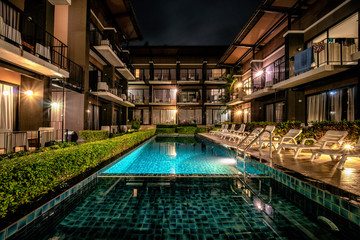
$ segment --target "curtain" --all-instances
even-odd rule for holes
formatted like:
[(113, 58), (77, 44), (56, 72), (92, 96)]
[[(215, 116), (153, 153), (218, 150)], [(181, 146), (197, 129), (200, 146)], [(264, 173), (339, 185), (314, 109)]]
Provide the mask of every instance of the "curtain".
[(160, 110), (153, 110), (152, 113), (152, 124), (159, 124), (160, 122)]
[(355, 89), (353, 86), (352, 88), (348, 88), (347, 93), (348, 91), (348, 103), (347, 116), (347, 120), (349, 121), (353, 121), (355, 120), (354, 113), (355, 113), (354, 98)]
[(271, 122), (275, 121), (274, 120), (273, 115), (274, 110), (273, 108), (273, 104), (269, 104), (265, 106), (266, 117), (266, 121)]
[(211, 109), (207, 109), (206, 112), (206, 124), (209, 125), (213, 124), (212, 111)]
[(144, 109), (143, 112), (143, 124), (149, 124), (149, 110), (148, 109)]
[(0, 129), (3, 130), (13, 130), (14, 114), (14, 96), (13, 87), (8, 85), (0, 84)]
[(94, 121), (93, 119), (94, 125), (94, 129), (96, 130), (100, 130), (100, 106), (95, 106), (94, 104), (94, 114), (93, 112)]
[(162, 112), (160, 112), (161, 114), (160, 119), (160, 123), (176, 123), (176, 110), (159, 110)]
[(282, 122), (283, 120), (283, 109), (284, 103), (280, 102), (282, 103), (276, 103), (275, 106), (275, 121), (278, 122)]
[(315, 95), (307, 97), (307, 122), (309, 123), (313, 121), (322, 121), (326, 120), (326, 93), (322, 93), (322, 94)]
[(342, 111), (342, 91), (338, 90), (334, 91), (330, 91), (329, 94), (329, 98), (330, 116), (330, 120), (335, 121), (341, 121)]

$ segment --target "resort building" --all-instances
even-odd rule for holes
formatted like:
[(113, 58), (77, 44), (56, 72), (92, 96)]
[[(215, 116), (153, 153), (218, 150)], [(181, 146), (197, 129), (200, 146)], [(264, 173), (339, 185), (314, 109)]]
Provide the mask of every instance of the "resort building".
[(359, 18), (360, 2), (348, 0), (342, 1), (325, 0), (313, 1), (300, 1), (296, 0), (282, 1), (264, 1), (241, 30), (220, 60), (220, 65), (234, 68), (239, 73), (235, 75), (237, 81), (230, 100), (227, 104), (232, 107), (232, 121), (240, 122), (257, 121), (264, 121), (279, 122), (289, 120), (297, 120), (308, 124), (313, 121), (320, 121), (331, 120), (338, 121), (345, 120), (352, 121), (360, 118), (359, 97), (360, 84), (359, 65), (360, 54), (358, 41), (359, 37)]
[(164, 46), (152, 47), (131, 47), (131, 62), (135, 69), (135, 78), (129, 81), (129, 86), (128, 95), (135, 107), (130, 110), (132, 113), (128, 116), (134, 120), (140, 120), (142, 124), (177, 123), (196, 123), (202, 125), (211, 125), (230, 120), (230, 111), (225, 111), (225, 85), (227, 82), (225, 79), (227, 72), (226, 68), (218, 68), (217, 63), (227, 47), (215, 46), (185, 46), (175, 47)]
[(16, 1), (0, 0), (0, 128), (4, 133), (0, 137), (6, 142), (11, 142), (15, 139), (23, 139), (10, 148), (22, 146), (27, 146), (27, 138), (33, 138), (36, 143), (42, 137), (40, 131), (48, 129), (54, 129), (48, 139), (43, 141), (62, 139), (66, 129), (77, 132), (86, 129), (108, 129), (112, 126), (111, 132), (117, 131), (119, 125), (126, 124), (128, 108), (135, 106), (127, 101), (127, 81), (134, 78), (129, 61), (129, 51), (127, 50), (128, 42), (142, 38), (133, 9), (129, 0), (113, 1), (98, 1), (92, 0), (86, 1), (46, 0), (36, 1), (24, 0)]

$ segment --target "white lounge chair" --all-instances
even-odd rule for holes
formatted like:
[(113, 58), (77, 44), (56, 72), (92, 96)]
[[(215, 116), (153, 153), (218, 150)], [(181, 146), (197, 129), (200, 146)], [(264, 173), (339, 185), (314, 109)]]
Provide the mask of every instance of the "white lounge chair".
[(232, 132), (226, 133), (223, 134), (223, 138), (226, 139), (228, 137), (229, 137), (229, 141), (231, 141), (231, 139), (235, 139), (233, 138), (239, 135), (242, 136), (246, 134), (247, 133), (248, 135), (248, 132), (245, 132), (246, 125), (245, 124), (241, 124), (240, 128), (237, 130)]
[[(273, 134), (271, 144), (274, 146), (275, 150), (277, 146), (283, 144), (289, 144), (294, 143), (292, 144), (297, 144), (296, 139), (300, 134), (302, 131), (302, 129), (290, 129), (285, 135), (281, 137), (278, 135), (274, 135)], [(261, 141), (261, 146), (259, 146), (259, 148), (263, 147), (265, 145), (266, 147), (269, 143), (270, 145), (270, 139), (266, 139)]]
[[(241, 142), (241, 145), (245, 143), (250, 143), (252, 141), (262, 132), (263, 128), (255, 128), (254, 130), (247, 135), (241, 136), (236, 136), (237, 140), (238, 138), (238, 143), (240, 143)], [(242, 142), (240, 141), (244, 141)]]
[[(278, 148), (277, 153), (279, 154), (282, 149), (284, 148), (288, 148), (295, 149), (295, 153), (294, 158), (296, 159), (301, 152), (302, 150), (306, 149), (310, 150), (319, 149), (330, 148), (334, 146), (335, 145), (339, 145), (340, 147), (340, 142), (347, 136), (348, 132), (346, 131), (340, 131), (330, 130), (328, 131), (327, 131), (323, 137), (322, 137), (317, 141), (313, 138), (306, 138), (300, 143), (302, 144), (280, 144)], [(309, 145), (305, 145), (306, 141), (313, 141), (313, 144)]]
[(223, 131), (228, 128), (228, 124), (223, 124), (220, 129), (216, 130), (213, 130), (209, 132), (209, 133), (213, 135)]
[(231, 129), (226, 129), (223, 131), (217, 134), (222, 138), (225, 138), (223, 137), (227, 134), (230, 134), (234, 132), (235, 130), (236, 124), (232, 124), (230, 128)]
[(336, 160), (340, 159), (337, 169), (342, 170), (346, 161), (348, 157), (360, 157), (360, 137), (357, 143), (354, 147), (354, 149), (346, 149), (346, 145), (344, 144), (343, 144), (341, 149), (319, 149), (313, 150), (313, 153), (311, 159), (312, 160), (319, 158), (322, 155), (329, 155), (333, 161)]

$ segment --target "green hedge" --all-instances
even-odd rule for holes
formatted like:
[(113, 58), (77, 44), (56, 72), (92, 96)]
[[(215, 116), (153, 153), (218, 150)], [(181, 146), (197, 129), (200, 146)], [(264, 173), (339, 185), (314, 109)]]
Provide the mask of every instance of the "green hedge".
[(195, 134), (197, 129), (197, 127), (177, 127), (177, 133), (182, 134)]
[(84, 140), (86, 142), (90, 142), (107, 139), (109, 137), (109, 133), (108, 131), (98, 130), (82, 130), (84, 131), (80, 131), (80, 138)]
[(197, 127), (196, 132), (197, 133), (206, 133), (207, 132), (207, 128), (205, 127)]
[(149, 138), (155, 134), (155, 130), (146, 130), (124, 135), (120, 137), (98, 141), (56, 150), (44, 152), (2, 161), (0, 163), (0, 217), (4, 217), (10, 212), (14, 212), (19, 206), (37, 201), (45, 194), (52, 192), (62, 184), (97, 166), (110, 158), (120, 154), (132, 147)]
[(128, 122), (129, 123), (127, 124), (132, 126), (132, 129), (139, 129), (141, 124), (142, 123), (138, 120), (135, 120)]
[(156, 128), (175, 128), (179, 125), (175, 124), (158, 124), (157, 123)]
[(180, 123), (179, 122), (178, 127), (197, 127), (197, 124), (195, 123)]
[(176, 129), (177, 128), (157, 128), (156, 131), (157, 134), (171, 134), (175, 133)]

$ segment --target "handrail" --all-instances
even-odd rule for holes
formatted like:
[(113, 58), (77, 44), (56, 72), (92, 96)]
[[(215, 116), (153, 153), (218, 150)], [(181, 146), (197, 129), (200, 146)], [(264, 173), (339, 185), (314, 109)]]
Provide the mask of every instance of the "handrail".
[[(269, 146), (269, 157), (272, 158), (272, 132), (268, 130), (264, 130), (257, 136), (256, 136), (254, 140), (244, 148), (244, 154), (243, 158), (244, 164), (243, 170), (244, 180), (246, 176), (246, 154), (247, 150), (249, 150), (251, 146), (259, 140), (260, 150), (260, 155), (261, 153), (261, 137), (265, 132), (269, 133), (270, 137), (269, 136), (270, 141)], [(236, 154), (236, 163), (238, 160), (238, 154), (239, 146), (251, 135), (249, 134), (248, 136), (237, 145)]]

